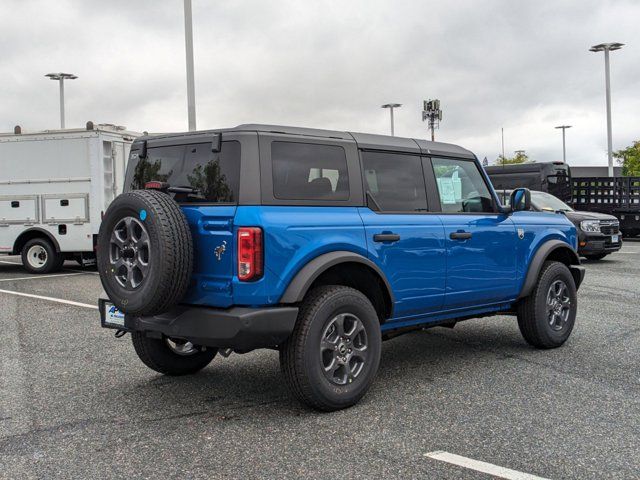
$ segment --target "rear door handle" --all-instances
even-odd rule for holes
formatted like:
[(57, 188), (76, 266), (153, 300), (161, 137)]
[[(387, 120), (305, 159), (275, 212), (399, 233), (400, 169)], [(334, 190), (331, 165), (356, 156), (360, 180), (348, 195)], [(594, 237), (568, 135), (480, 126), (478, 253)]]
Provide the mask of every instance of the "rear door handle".
[(472, 233), (468, 232), (452, 232), (449, 237), (453, 240), (466, 240), (472, 238)]
[(400, 235), (392, 233), (384, 233), (380, 234), (374, 234), (373, 238), (375, 242), (395, 242), (400, 240)]

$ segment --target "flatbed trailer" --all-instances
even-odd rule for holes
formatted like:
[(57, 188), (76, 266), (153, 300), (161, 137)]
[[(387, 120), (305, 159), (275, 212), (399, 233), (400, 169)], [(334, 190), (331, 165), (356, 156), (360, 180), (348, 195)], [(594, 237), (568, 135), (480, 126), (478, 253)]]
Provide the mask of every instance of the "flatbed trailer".
[(640, 177), (571, 177), (571, 183), (572, 189), (571, 204), (576, 210), (591, 211), (614, 215), (620, 222), (620, 229), (624, 236), (631, 237), (640, 235)]

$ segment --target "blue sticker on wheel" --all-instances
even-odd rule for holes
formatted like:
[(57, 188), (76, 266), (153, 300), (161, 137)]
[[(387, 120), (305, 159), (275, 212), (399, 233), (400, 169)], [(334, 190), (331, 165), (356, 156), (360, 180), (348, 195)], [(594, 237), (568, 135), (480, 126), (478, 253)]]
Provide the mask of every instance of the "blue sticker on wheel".
[(139, 217), (141, 221), (145, 221), (147, 217), (147, 213), (146, 210), (142, 209), (139, 213)]

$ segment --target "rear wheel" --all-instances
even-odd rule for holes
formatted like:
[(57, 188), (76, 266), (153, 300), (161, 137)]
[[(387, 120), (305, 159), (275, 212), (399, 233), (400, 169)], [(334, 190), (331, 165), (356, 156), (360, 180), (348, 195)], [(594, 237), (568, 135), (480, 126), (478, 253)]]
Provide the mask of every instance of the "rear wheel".
[(217, 349), (211, 348), (198, 347), (187, 341), (165, 337), (160, 339), (146, 337), (142, 332), (132, 332), (132, 341), (137, 355), (144, 364), (157, 372), (167, 375), (176, 376), (196, 373), (208, 365), (213, 359), (217, 353)]
[(345, 286), (322, 286), (311, 291), (304, 300), (292, 335), (282, 347), (280, 355), (281, 368), (288, 386), (298, 400), (316, 410), (333, 411), (354, 405), (364, 396), (374, 380), (379, 365), (381, 349), (381, 336), (378, 316), (370, 301), (359, 291)]
[(589, 260), (600, 260), (607, 256), (609, 254), (605, 253), (600, 253), (602, 254), (587, 255), (585, 255), (583, 256)]
[(64, 256), (56, 251), (52, 243), (48, 240), (44, 238), (36, 238), (28, 241), (23, 247), (21, 254), (23, 265), (29, 272), (38, 274), (49, 273), (59, 270), (62, 266), (64, 262)]
[(524, 338), (529, 344), (538, 348), (553, 348), (561, 346), (569, 337), (574, 326), (577, 310), (577, 293), (574, 279), (566, 265), (560, 262), (548, 261), (543, 264), (537, 283), (532, 292), (519, 305), (517, 315), (519, 328)]

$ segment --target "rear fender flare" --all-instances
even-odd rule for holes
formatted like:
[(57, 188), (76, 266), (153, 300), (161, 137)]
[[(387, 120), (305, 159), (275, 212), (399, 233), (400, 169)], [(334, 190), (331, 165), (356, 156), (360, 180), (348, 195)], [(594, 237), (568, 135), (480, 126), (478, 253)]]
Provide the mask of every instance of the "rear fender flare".
[(353, 262), (363, 264), (369, 267), (377, 273), (383, 281), (391, 300), (391, 306), (395, 303), (393, 292), (387, 279), (381, 269), (373, 262), (369, 259), (361, 255), (347, 251), (335, 251), (318, 256), (309, 262), (297, 273), (288, 286), (280, 300), (282, 304), (296, 303), (302, 301), (312, 283), (324, 272), (337, 264)]

